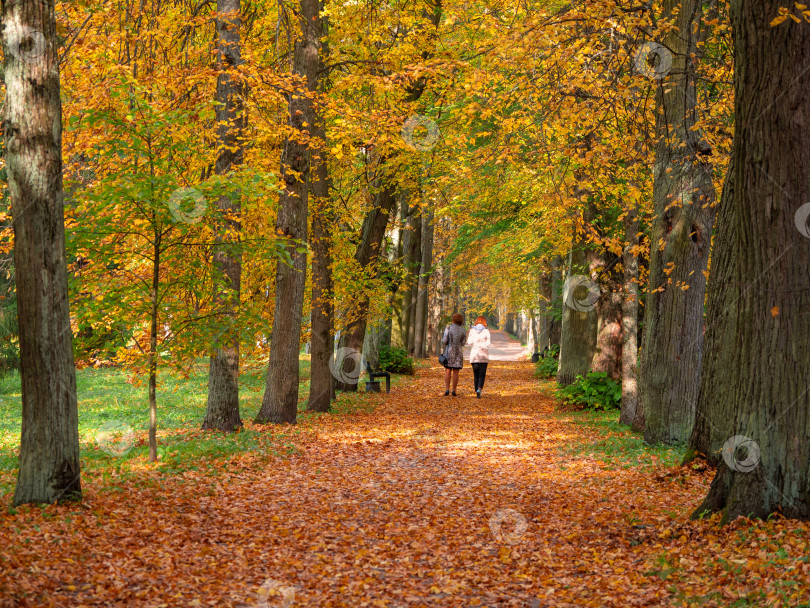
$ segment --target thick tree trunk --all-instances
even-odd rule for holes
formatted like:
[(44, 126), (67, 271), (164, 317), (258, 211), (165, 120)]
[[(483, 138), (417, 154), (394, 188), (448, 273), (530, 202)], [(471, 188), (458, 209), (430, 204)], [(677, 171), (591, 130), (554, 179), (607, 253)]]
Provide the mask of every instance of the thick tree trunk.
[(808, 386), (810, 363), (806, 348), (810, 340), (810, 203), (810, 96), (810, 28), (789, 22), (772, 28), (769, 23), (783, 3), (773, 0), (733, 0), (730, 7), (735, 45), (735, 133), (730, 171), (719, 216), (708, 304), (708, 327), (698, 410), (713, 430), (696, 446), (720, 466), (706, 498), (695, 512), (723, 511), (723, 522), (741, 516), (765, 517), (776, 511), (789, 518), (810, 518), (810, 393)]
[(598, 268), (602, 277), (601, 295), (597, 301), (597, 330), (595, 352), (591, 366), (592, 371), (607, 373), (609, 377), (618, 380), (621, 375), (622, 347), (622, 304), (621, 285), (614, 269), (607, 269), (613, 255), (605, 249)]
[(698, 389), (703, 338), (703, 311), (706, 279), (704, 274), (709, 257), (715, 198), (711, 166), (701, 154), (708, 147), (700, 140), (700, 132), (692, 130), (698, 119), (697, 112), (694, 59), (698, 52), (695, 36), (701, 16), (701, 3), (697, 0), (665, 0), (664, 17), (675, 15), (677, 29), (667, 35), (663, 43), (673, 54), (672, 69), (663, 80), (657, 96), (657, 137), (653, 198), (654, 204), (649, 285), (639, 375), (639, 405), (634, 426), (641, 427), (640, 415), (644, 415), (644, 439), (650, 443), (674, 443), (687, 441), (692, 428)]
[(414, 347), (414, 355), (419, 358), (424, 358), (427, 354), (425, 347), (428, 306), (428, 290), (432, 269), (432, 258), (434, 231), (433, 224), (433, 212), (431, 208), (422, 213), (422, 224), (421, 271), (418, 278), (418, 291), (417, 295)]
[(308, 405), (309, 410), (322, 412), (329, 411), (334, 380), (330, 371), (329, 362), (333, 352), (333, 339), (332, 335), (333, 315), (331, 262), (332, 216), (330, 199), (331, 183), (325, 158), (317, 161), (314, 168), (311, 192), (313, 196), (312, 243), (313, 258), (312, 265), (312, 338), (310, 395)]
[(638, 310), (639, 306), (638, 293), (638, 258), (635, 248), (639, 245), (638, 232), (639, 225), (637, 212), (634, 208), (629, 210), (625, 222), (625, 245), (623, 262), (624, 268), (624, 297), (622, 303), (622, 332), (623, 336), (622, 353), (622, 401), (620, 417), (620, 424), (632, 425), (636, 413), (638, 398), (637, 374), (638, 354), (637, 336), (638, 332)]
[(18, 475), (13, 504), (56, 502), (60, 500), (81, 498), (77, 399), (68, 298), (64, 227), (61, 140), (61, 110), (57, 39), (53, 0), (3, 2), (3, 33), (6, 89), (4, 123), (5, 156), (12, 215), (14, 219), (16, 284), (22, 402), (22, 427)]
[(319, 50), (322, 27), (318, 0), (300, 0), (300, 37), (294, 44), (293, 74), (303, 80), (289, 95), (289, 124), (295, 135), (285, 140), (281, 166), (284, 189), (280, 196), (275, 234), (289, 239), (286, 249), (292, 264), (279, 262), (277, 266), (275, 307), (271, 348), (265, 392), (261, 408), (256, 417), (256, 423), (295, 423), (297, 418), (300, 336), (307, 261), (306, 253), (308, 192), (307, 185), (310, 169), (310, 139), (314, 123), (313, 94), (317, 87), (319, 63)]
[[(241, 252), (239, 246), (241, 226), (241, 206), (238, 195), (222, 195), (217, 202), (219, 216), (213, 256), (214, 280), (220, 283), (215, 286), (214, 301), (221, 319), (221, 328), (214, 342), (209, 368), (207, 411), (201, 428), (231, 432), (242, 426), (239, 409), (239, 332), (234, 321), (240, 301), (241, 273)], [(226, 175), (243, 162), (244, 155), (242, 139), (246, 121), (243, 102), (245, 92), (244, 81), (235, 71), (241, 63), (240, 35), (241, 21), (240, 0), (217, 0), (217, 68), (219, 72), (216, 96), (217, 139), (218, 151), (215, 169), (218, 175)]]
[[(331, 270), (334, 215), (331, 202), (332, 184), (326, 156), (327, 144), (324, 119), (320, 106), (315, 106), (313, 110), (314, 116), (313, 133), (318, 143), (318, 149), (314, 152), (312, 162), (312, 178), (310, 188), (312, 196), (312, 224), (311, 247), (313, 253), (312, 264), (311, 344), (310, 391), (307, 409), (311, 411), (329, 412), (334, 392), (334, 380), (329, 365), (333, 352), (333, 282)], [(330, 50), (324, 40), (319, 57), (320, 72), (322, 72)], [(321, 38), (328, 27), (328, 17), (324, 15), (320, 24), (323, 30), (318, 34)]]
[(594, 356), (597, 324), (596, 304), (598, 300), (598, 288), (590, 276), (590, 270), (586, 260), (584, 239), (573, 238), (568, 273), (566, 279), (566, 285), (563, 291), (563, 310), (557, 384), (562, 387), (567, 386), (574, 382), (577, 375), (585, 376), (588, 372)]
[[(693, 428), (689, 440), (689, 447), (685, 460), (689, 462), (694, 456), (701, 455), (716, 464), (720, 458), (719, 451), (726, 439), (732, 436), (733, 419), (724, 414), (718, 418), (713, 415), (714, 408), (712, 403), (704, 399), (700, 399), (700, 391), (707, 390), (717, 380), (703, 375), (709, 364), (708, 360), (701, 368), (701, 381)], [(716, 352), (720, 346), (713, 343), (716, 332), (712, 331), (714, 324), (724, 321), (724, 317), (717, 317), (717, 321), (713, 320), (711, 303), (717, 292), (715, 285), (720, 276), (718, 271), (730, 267), (731, 261), (723, 258), (731, 254), (728, 248), (721, 248), (716, 246), (713, 258), (713, 266), (708, 283), (705, 349), (707, 353)], [(735, 159), (732, 155), (723, 184), (720, 208), (714, 241), (717, 245), (727, 238), (727, 231), (734, 228), (724, 228), (733, 224), (732, 219), (727, 217), (731, 211), (727, 202), (735, 198)]]
[(441, 353), (440, 335), (442, 330), (441, 326), (444, 292), (444, 265), (441, 259), (436, 263), (432, 277), (432, 288), (430, 291), (430, 303), (429, 308), (430, 312), (428, 328), (428, 339), (427, 350), (428, 356), (437, 356)]

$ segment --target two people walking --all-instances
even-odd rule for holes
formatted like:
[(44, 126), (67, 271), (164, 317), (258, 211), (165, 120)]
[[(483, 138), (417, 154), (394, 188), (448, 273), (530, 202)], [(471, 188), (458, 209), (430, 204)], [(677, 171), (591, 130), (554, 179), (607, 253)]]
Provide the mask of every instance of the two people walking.
[(479, 399), (483, 389), (489, 357), (488, 350), (491, 343), (491, 339), (486, 320), (482, 315), (476, 319), (476, 324), (467, 334), (462, 326), (464, 320), (461, 314), (457, 313), (452, 316), (452, 322), (445, 330), (442, 340), (442, 344), (445, 348), (444, 353), (447, 360), (445, 364), (445, 383), (446, 389), (445, 396), (451, 395), (451, 380), (452, 382), (452, 395), (456, 396), (459, 373), (463, 366), (463, 348), (465, 344), (471, 346), (470, 360), (473, 371), (474, 389)]

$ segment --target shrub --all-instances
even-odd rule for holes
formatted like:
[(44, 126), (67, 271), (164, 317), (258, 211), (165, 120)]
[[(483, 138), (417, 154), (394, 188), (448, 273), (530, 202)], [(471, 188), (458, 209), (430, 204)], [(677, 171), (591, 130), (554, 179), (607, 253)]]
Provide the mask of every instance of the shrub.
[(546, 352), (545, 357), (541, 357), (536, 364), (536, 376), (543, 378), (547, 378), (556, 376), (558, 368), (559, 345), (554, 345)]
[(579, 375), (571, 385), (558, 390), (558, 395), (565, 404), (581, 407), (588, 410), (601, 411), (620, 409), (621, 405), (621, 383), (609, 377), (606, 372), (589, 372), (586, 377)]
[(393, 373), (413, 375), (414, 371), (414, 361), (409, 355), (406, 349), (389, 347), (385, 345), (381, 345), (379, 350), (380, 364), (381, 371), (387, 371)]

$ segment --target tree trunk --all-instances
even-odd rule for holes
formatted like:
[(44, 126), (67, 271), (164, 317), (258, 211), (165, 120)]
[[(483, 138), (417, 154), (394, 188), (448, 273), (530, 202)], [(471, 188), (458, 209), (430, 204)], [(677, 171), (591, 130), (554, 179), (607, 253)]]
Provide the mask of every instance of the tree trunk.
[[(700, 392), (711, 386), (715, 380), (704, 375), (709, 364), (708, 360), (701, 368), (701, 382), (693, 427), (691, 432), (685, 462), (697, 455), (701, 455), (714, 463), (718, 463), (720, 447), (732, 435), (732, 419), (724, 417), (718, 418), (713, 417), (713, 405), (706, 400), (700, 399)], [(711, 303), (717, 292), (715, 285), (719, 278), (719, 270), (730, 267), (731, 261), (722, 258), (731, 254), (728, 249), (715, 247), (713, 265), (708, 284), (705, 347), (707, 353), (717, 352), (720, 347), (713, 343), (716, 332), (711, 331), (714, 324), (726, 320), (721, 316), (717, 316), (717, 321), (713, 321)], [(727, 217), (730, 212), (727, 202), (733, 200), (736, 195), (734, 191), (735, 158), (731, 156), (724, 181), (719, 214), (714, 240), (717, 245), (727, 237), (726, 232), (734, 228), (724, 228), (733, 224), (732, 220)]]
[(636, 413), (638, 397), (637, 378), (638, 350), (637, 340), (638, 330), (638, 310), (639, 306), (638, 295), (638, 258), (635, 248), (639, 245), (638, 232), (639, 225), (637, 210), (633, 208), (628, 211), (625, 221), (626, 232), (625, 237), (626, 242), (623, 261), (624, 269), (624, 297), (622, 303), (622, 332), (623, 336), (622, 351), (622, 401), (620, 417), (620, 424), (632, 425)]
[[(692, 428), (699, 381), (703, 336), (703, 311), (706, 279), (704, 274), (709, 257), (715, 198), (711, 166), (702, 154), (707, 148), (699, 132), (691, 130), (698, 120), (697, 111), (694, 58), (698, 52), (695, 36), (701, 16), (701, 3), (697, 0), (665, 0), (664, 17), (675, 15), (677, 28), (665, 37), (663, 44), (673, 52), (672, 69), (664, 79), (657, 95), (657, 137), (653, 198), (654, 204), (649, 285), (640, 365), (638, 417), (644, 415), (644, 439), (649, 443), (674, 443), (687, 441)], [(634, 426), (642, 426), (639, 419)]]
[[(311, 411), (329, 412), (334, 394), (334, 380), (329, 365), (333, 352), (333, 282), (331, 270), (334, 215), (331, 202), (332, 180), (329, 172), (326, 153), (327, 147), (324, 118), (321, 107), (317, 106), (313, 108), (314, 117), (313, 133), (318, 143), (318, 149), (313, 154), (312, 178), (310, 188), (312, 196), (312, 233), (311, 237), (312, 261), (312, 290), (311, 317), (312, 339), (310, 376), (310, 392), (307, 409)], [(319, 59), (321, 74), (330, 50), (323, 40)], [(321, 22), (321, 31), (317, 35), (322, 38), (328, 27), (328, 17), (324, 15)], [(325, 88), (321, 78), (321, 89)]]
[[(364, 220), (362, 239), (355, 256), (362, 270), (366, 270), (368, 266), (376, 263), (377, 258), (391, 210), (396, 198), (397, 185), (384, 175), (380, 179), (379, 191), (375, 197), (375, 204)], [(361, 296), (356, 315), (347, 325), (346, 330), (348, 336), (345, 344), (359, 352), (362, 347), (369, 306), (368, 296)], [(423, 11), (423, 16), (428, 19), (433, 27), (433, 32), (429, 37), (430, 42), (435, 41), (442, 12), (442, 0), (436, 0), (428, 3)], [(427, 84), (426, 78), (419, 78), (407, 84), (407, 93), (403, 101), (407, 104), (416, 102), (421, 96)], [(345, 390), (356, 390), (356, 386), (338, 381), (338, 388)], [(432, 55), (432, 50), (426, 49), (421, 54), (422, 61), (428, 61)], [(391, 162), (390, 156), (380, 159), (380, 168), (386, 162)], [(408, 294), (406, 289), (403, 298)]]
[(550, 346), (551, 312), (552, 308), (551, 277), (551, 272), (541, 272), (538, 283), (539, 291), (539, 309), (540, 327), (535, 352), (543, 352), (546, 347)]
[[(208, 395), (206, 415), (201, 428), (231, 432), (242, 426), (239, 409), (239, 332), (236, 326), (236, 314), (240, 301), (241, 271), (241, 252), (239, 246), (241, 226), (241, 206), (238, 195), (222, 195), (217, 202), (219, 216), (213, 255), (214, 280), (220, 283), (215, 286), (214, 302), (224, 327), (215, 340), (209, 366)], [(217, 175), (226, 175), (234, 168), (242, 164), (244, 156), (242, 141), (246, 120), (243, 104), (245, 89), (243, 79), (233, 72), (242, 63), (240, 43), (241, 13), (240, 0), (217, 0), (217, 64), (218, 74), (216, 100), (217, 136), (218, 152), (215, 169)]]
[(308, 406), (308, 410), (324, 412), (330, 409), (333, 378), (330, 371), (329, 363), (333, 350), (332, 326), (333, 322), (332, 284), (331, 263), (332, 218), (330, 197), (331, 187), (331, 180), (325, 160), (317, 162), (313, 172), (312, 193), (313, 197), (312, 242), (313, 259), (312, 264), (312, 337), (310, 395)]
[(810, 335), (810, 225), (807, 221), (810, 211), (810, 98), (806, 95), (810, 84), (810, 31), (805, 24), (784, 23), (772, 28), (769, 23), (782, 3), (773, 0), (749, 1), (734, 0), (730, 5), (735, 46), (735, 132), (731, 166), (719, 217), (708, 304), (707, 354), (703, 363), (698, 410), (713, 429), (703, 441), (691, 440), (719, 466), (707, 497), (695, 512), (722, 511), (724, 522), (742, 516), (765, 517), (776, 511), (789, 518), (810, 518), (810, 442), (808, 432), (810, 425), (810, 357), (806, 356)]
[(255, 423), (295, 423), (297, 418), (300, 336), (307, 261), (305, 245), (307, 237), (307, 213), (308, 201), (307, 184), (310, 168), (310, 146), (309, 141), (315, 120), (312, 97), (318, 83), (319, 50), (322, 27), (318, 0), (300, 0), (300, 37), (294, 44), (293, 74), (303, 80), (303, 84), (294, 87), (288, 98), (289, 112), (288, 122), (295, 134), (285, 140), (281, 166), (284, 189), (280, 196), (275, 233), (288, 239), (286, 249), (292, 264), (279, 262), (277, 266), (275, 307), (271, 348), (265, 392), (261, 408), (256, 417)]
[(409, 312), (410, 287), (411, 283), (410, 262), (412, 234), (407, 196), (400, 196), (399, 214), (401, 225), (399, 246), (398, 251), (404, 273), (404, 277), (399, 287), (399, 297), (400, 301), (399, 314), (400, 340), (403, 348), (408, 349), (409, 323), (410, 319)]
[(563, 294), (563, 311), (557, 384), (562, 387), (567, 386), (574, 382), (578, 375), (585, 376), (588, 372), (594, 356), (597, 325), (596, 305), (598, 298), (598, 288), (591, 279), (586, 257), (584, 239), (575, 238), (572, 242), (568, 273)]
[(409, 320), (408, 321), (407, 349), (412, 354), (414, 353), (417, 304), (419, 285), (419, 277), (421, 273), (422, 225), (422, 213), (415, 207), (411, 212), (411, 216), (410, 223), (412, 224), (413, 230), (409, 263), (410, 270), (409, 289), (409, 297), (407, 307)]
[(422, 224), (421, 271), (418, 278), (418, 292), (417, 296), (414, 348), (414, 355), (419, 358), (424, 358), (427, 354), (425, 347), (428, 306), (428, 290), (432, 269), (432, 256), (434, 232), (433, 223), (433, 212), (431, 208), (422, 213)]
[(22, 425), (18, 475), (13, 504), (54, 502), (81, 498), (77, 397), (68, 299), (63, 208), (60, 87), (54, 1), (3, 2), (3, 28), (6, 90), (4, 124), (5, 155), (15, 239), (14, 256), (19, 337), (22, 404)]
[(442, 330), (441, 326), (444, 292), (444, 265), (442, 260), (440, 259), (435, 266), (432, 276), (432, 288), (430, 292), (430, 315), (428, 327), (428, 341), (427, 350), (428, 356), (438, 356), (441, 351), (441, 341), (440, 334)]
[(552, 345), (559, 345), (561, 341), (561, 320), (558, 320), (558, 314), (557, 307), (561, 300), (561, 296), (560, 289), (562, 261), (560, 256), (556, 256), (552, 261), (551, 292), (551, 297), (550, 304), (551, 316), (548, 329), (549, 335), (549, 343)]
[[(156, 438), (157, 418), (156, 386), (158, 349), (157, 344), (157, 337), (159, 322), (159, 297), (161, 250), (161, 241), (162, 233), (160, 229), (156, 229), (154, 233), (153, 252), (153, 271), (151, 288), (150, 317), (150, 340), (148, 356), (148, 386), (149, 408), (149, 462), (157, 462), (157, 442)], [(156, 223), (156, 217), (152, 221)]]
[(592, 371), (607, 373), (609, 377), (618, 380), (621, 375), (622, 347), (622, 306), (621, 285), (616, 272), (608, 265), (617, 260), (611, 260), (614, 256), (605, 248), (597, 266), (602, 279), (601, 295), (597, 301), (597, 330), (594, 356), (591, 366)]
[[(379, 255), (379, 251), (392, 208), (395, 203), (395, 191), (393, 185), (384, 185), (378, 192), (375, 198), (375, 205), (366, 216), (363, 227), (363, 235), (355, 254), (355, 258), (360, 268), (365, 269), (375, 265)], [(341, 340), (342, 346), (358, 354), (362, 353), (370, 301), (368, 296), (364, 293), (359, 296), (356, 310), (345, 329)], [(345, 378), (337, 380), (336, 388), (345, 391), (357, 391), (357, 385), (356, 374), (350, 374), (347, 382)]]

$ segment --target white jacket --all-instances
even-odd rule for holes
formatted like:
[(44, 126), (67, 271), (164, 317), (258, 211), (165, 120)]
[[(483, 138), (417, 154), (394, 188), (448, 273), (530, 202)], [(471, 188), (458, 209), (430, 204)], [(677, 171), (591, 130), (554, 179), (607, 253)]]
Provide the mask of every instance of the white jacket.
[(488, 349), (491, 343), (490, 331), (484, 327), (479, 333), (476, 325), (470, 330), (467, 341), (467, 345), (473, 346), (470, 353), (470, 363), (489, 363)]

